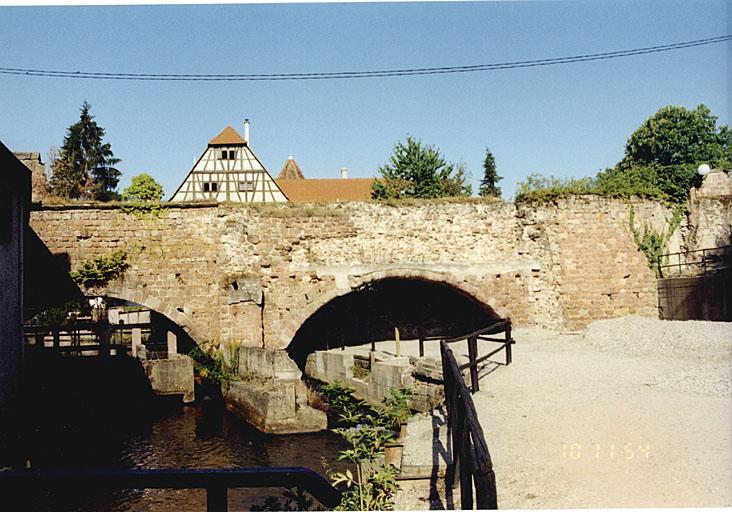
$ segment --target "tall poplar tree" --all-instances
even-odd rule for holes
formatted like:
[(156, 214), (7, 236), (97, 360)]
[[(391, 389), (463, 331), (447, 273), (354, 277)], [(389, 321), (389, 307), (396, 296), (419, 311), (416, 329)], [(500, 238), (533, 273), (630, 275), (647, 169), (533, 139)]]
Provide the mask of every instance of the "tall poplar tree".
[(116, 198), (116, 189), (121, 172), (113, 166), (122, 161), (114, 156), (110, 144), (102, 141), (105, 133), (104, 128), (98, 125), (90, 113), (90, 104), (86, 101), (82, 104), (79, 122), (68, 127), (64, 142), (56, 157), (51, 163), (51, 187), (57, 195), (70, 198), (86, 198), (104, 201)]

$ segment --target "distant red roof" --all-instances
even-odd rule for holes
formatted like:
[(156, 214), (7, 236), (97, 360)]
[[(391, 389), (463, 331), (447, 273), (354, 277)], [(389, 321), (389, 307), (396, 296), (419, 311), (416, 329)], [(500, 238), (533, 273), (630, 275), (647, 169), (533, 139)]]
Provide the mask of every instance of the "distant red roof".
[(295, 160), (290, 156), (279, 173), (278, 179), (292, 180), (299, 179), (305, 179), (303, 174), (301, 170)]
[(246, 143), (242, 137), (230, 126), (228, 126), (209, 142), (209, 146), (217, 145), (230, 146), (245, 145)]
[(371, 189), (374, 178), (330, 179), (282, 179), (276, 178), (276, 182), (291, 202), (326, 202), (349, 201), (363, 201), (371, 198)]

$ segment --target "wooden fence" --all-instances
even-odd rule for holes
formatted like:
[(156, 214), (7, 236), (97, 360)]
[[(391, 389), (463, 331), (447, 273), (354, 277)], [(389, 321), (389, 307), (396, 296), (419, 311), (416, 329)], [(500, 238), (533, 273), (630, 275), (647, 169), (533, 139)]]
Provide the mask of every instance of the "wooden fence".
[[(474, 502), (478, 509), (497, 509), (497, 495), (495, 477), (490, 455), (472, 398), (471, 391), (465, 383), (462, 371), (470, 367), (472, 393), (479, 390), (478, 375), (478, 365), (502, 350), (505, 350), (505, 365), (512, 364), (511, 344), (511, 319), (507, 319), (465, 336), (440, 341), (445, 399), (448, 416), (448, 427), (451, 434), (453, 459), (453, 471), (449, 473), (447, 484), (455, 488), (459, 480), (461, 509), (473, 509)], [(465, 339), (468, 341), (469, 362), (461, 366), (457, 362), (449, 344)], [(493, 343), (502, 343), (499, 347), (482, 356), (478, 357), (478, 341)], [(489, 336), (504, 332), (504, 336), (501, 340)]]

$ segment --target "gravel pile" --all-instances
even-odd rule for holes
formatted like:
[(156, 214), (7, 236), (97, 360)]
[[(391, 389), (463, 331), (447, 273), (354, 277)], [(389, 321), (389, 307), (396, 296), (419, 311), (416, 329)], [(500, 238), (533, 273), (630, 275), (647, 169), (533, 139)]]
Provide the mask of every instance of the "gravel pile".
[(648, 385), (671, 389), (678, 391), (724, 396), (732, 393), (732, 323), (699, 321), (669, 321), (633, 316), (599, 321), (589, 325), (581, 336), (584, 342), (602, 352), (613, 352), (623, 356), (647, 359), (651, 362), (656, 361), (676, 362), (671, 371), (650, 375)]

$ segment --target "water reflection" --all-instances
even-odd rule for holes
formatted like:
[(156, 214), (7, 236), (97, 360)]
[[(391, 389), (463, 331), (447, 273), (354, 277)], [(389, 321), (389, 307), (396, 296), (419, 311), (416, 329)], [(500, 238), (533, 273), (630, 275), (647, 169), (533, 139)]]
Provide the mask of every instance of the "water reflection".
[[(64, 440), (67, 449), (57, 453), (64, 460), (52, 460), (48, 453), (37, 460), (45, 460), (47, 467), (114, 467), (148, 469), (173, 468), (219, 468), (265, 466), (304, 466), (324, 475), (323, 459), (336, 468), (343, 466), (337, 461), (337, 452), (345, 446), (340, 438), (329, 432), (283, 436), (264, 435), (226, 412), (220, 403), (204, 402), (191, 407), (167, 406), (158, 410), (148, 424), (125, 435), (118, 436), (85, 461), (84, 439), (74, 435)], [(106, 492), (90, 490), (82, 496), (65, 493), (48, 493), (35, 497), (32, 508), (36, 510), (75, 510), (80, 512), (104, 510), (123, 511), (158, 511), (205, 510), (205, 490), (189, 490), (153, 489)], [(280, 495), (282, 489), (234, 489), (229, 491), (230, 510), (249, 510), (253, 502), (261, 502), (268, 495)]]

